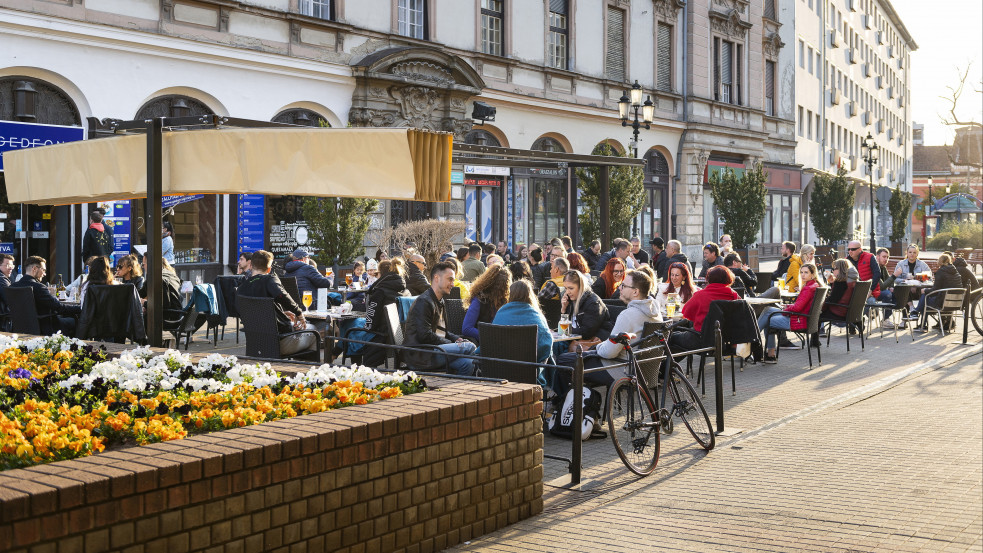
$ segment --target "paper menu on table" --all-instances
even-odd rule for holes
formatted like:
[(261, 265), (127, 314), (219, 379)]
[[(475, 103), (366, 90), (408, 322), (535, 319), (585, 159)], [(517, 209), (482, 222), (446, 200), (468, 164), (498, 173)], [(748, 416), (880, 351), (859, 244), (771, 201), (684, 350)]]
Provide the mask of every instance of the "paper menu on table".
[(328, 293), (327, 289), (323, 288), (319, 288), (317, 291), (317, 311), (329, 311), (331, 307), (328, 302)]

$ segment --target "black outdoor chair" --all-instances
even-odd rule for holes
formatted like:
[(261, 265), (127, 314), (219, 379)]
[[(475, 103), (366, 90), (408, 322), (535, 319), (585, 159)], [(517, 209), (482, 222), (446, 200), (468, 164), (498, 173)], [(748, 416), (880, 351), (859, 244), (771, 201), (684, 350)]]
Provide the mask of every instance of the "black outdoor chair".
[[(385, 315), (389, 332), (388, 340), (389, 344), (400, 346), (405, 345), (405, 336), (402, 323), (400, 322), (397, 305), (397, 303), (385, 305)], [(399, 349), (394, 349), (394, 369), (399, 369), (404, 367), (403, 356), (403, 351)], [(437, 352), (441, 350), (435, 346), (429, 345), (415, 345), (414, 348), (425, 349), (431, 349)], [(447, 372), (449, 364), (447, 355), (444, 355), (445, 372)]]
[(561, 303), (559, 299), (549, 299), (541, 301), (540, 305), (545, 319), (546, 319), (548, 328), (555, 329), (557, 328), (560, 319)]
[(167, 309), (163, 309), (163, 330), (170, 333), (174, 336), (175, 343), (175, 347), (179, 348), (182, 339), (184, 339), (186, 352), (189, 348), (191, 339), (194, 334), (205, 322), (208, 314), (196, 312), (194, 301), (191, 301), (183, 310)]
[(927, 327), (929, 316), (934, 317), (943, 336), (945, 336), (947, 324), (942, 320), (953, 317), (957, 313), (965, 309), (966, 288), (948, 288), (933, 291), (926, 294), (921, 303), (920, 321), (917, 322), (920, 327)]
[[(715, 348), (716, 341), (715, 334), (716, 323), (720, 321), (722, 350), (721, 357), (730, 357), (732, 378), (732, 395), (736, 395), (736, 376), (735, 357), (741, 357), (741, 369), (743, 370), (744, 358), (736, 354), (736, 345), (746, 343), (760, 343), (760, 334), (754, 312), (748, 303), (742, 300), (715, 300), (711, 302), (701, 328), (701, 340), (703, 348)], [(705, 395), (705, 377), (706, 359), (715, 352), (711, 350), (697, 353), (700, 359), (697, 380), (702, 386), (701, 394)], [(687, 362), (693, 361), (691, 355)]]
[[(278, 332), (273, 298), (262, 298), (237, 295), (237, 303), (246, 339), (246, 356), (273, 359), (298, 358), (312, 358), (316, 362), (321, 362), (321, 336), (316, 330), (304, 330), (288, 332), (282, 334)], [(285, 356), (280, 353), (280, 340), (285, 337), (306, 334), (314, 334), (314, 347)]]
[(283, 287), (290, 297), (303, 309), (302, 299), (297, 282), (297, 277), (281, 277), (280, 280)]
[(591, 270), (590, 272), (590, 276), (594, 278), (595, 278), (599, 277), (602, 271), (596, 270)]
[(147, 338), (143, 320), (142, 307), (136, 288), (133, 284), (123, 284), (119, 285), (87, 285), (76, 334), (79, 339), (92, 339), (125, 343), (127, 339), (136, 344), (147, 344)]
[(832, 325), (837, 323), (846, 325), (846, 339), (847, 351), (850, 351), (850, 331), (856, 329), (860, 336), (862, 351), (865, 347), (864, 332), (863, 326), (865, 317), (864, 313), (866, 305), (866, 301), (871, 289), (872, 281), (856, 281), (849, 304), (827, 304), (846, 308), (847, 312), (843, 318), (828, 312), (821, 314), (819, 323), (827, 323), (831, 326), (827, 329), (827, 347), (829, 347), (830, 339), (832, 332)]
[(603, 301), (608, 311), (609, 320), (613, 323), (616, 322), (617, 318), (627, 307), (625, 303), (617, 299), (604, 299)]
[[(538, 326), (534, 324), (515, 326), (478, 323), (481, 348), (481, 356), (492, 358), (537, 363)], [(482, 359), (479, 376), (491, 378), (500, 378), (515, 382), (530, 384), (538, 384), (538, 371), (536, 366), (514, 365), (506, 362), (486, 360)]]
[(33, 289), (29, 287), (7, 287), (4, 292), (7, 303), (10, 310), (10, 329), (12, 333), (42, 335), (40, 322), (43, 318), (48, 321), (51, 326), (57, 327), (58, 321), (56, 313), (39, 317), (36, 308)]
[[(812, 347), (817, 348), (818, 364), (821, 365), (821, 350), (818, 336), (820, 325), (820, 316), (822, 312), (822, 305), (829, 291), (829, 288), (820, 286), (816, 289), (811, 309), (807, 319), (807, 328), (803, 331), (791, 331), (802, 337), (804, 347), (807, 349), (809, 360), (810, 368), (813, 366), (811, 352)], [(765, 331), (767, 333), (778, 333), (782, 331), (768, 327)], [(787, 311), (779, 311), (778, 313), (785, 314), (791, 316), (800, 314)], [(782, 348), (776, 348), (776, 360), (780, 352)]]
[[(214, 285), (217, 292), (217, 298), (219, 310), (218, 317), (221, 321), (220, 325), (222, 328), (222, 338), (224, 341), (224, 333), (228, 318), (233, 317), (236, 321), (236, 343), (239, 343), (240, 318), (236, 303), (236, 291), (238, 286), (244, 279), (239, 276), (218, 276), (214, 281)], [(217, 335), (215, 344), (217, 346)]]
[[(446, 331), (459, 336), (463, 336), (463, 326), (466, 310), (461, 299), (444, 298), (444, 318), (446, 327)], [(454, 289), (458, 289), (456, 286)]]
[(461, 295), (461, 291), (460, 287), (456, 286), (454, 286), (451, 290), (447, 297), (447, 298), (452, 299), (458, 299), (458, 300), (462, 299)]
[[(892, 323), (894, 318), (904, 320), (911, 291), (911, 285), (896, 284), (893, 288), (893, 293), (894, 301), (890, 303), (877, 301), (872, 304), (868, 304), (868, 308), (875, 310), (879, 310), (883, 314), (888, 310), (892, 310)], [(894, 332), (897, 344), (899, 342), (897, 324), (895, 322)], [(871, 324), (868, 328), (867, 336), (870, 337), (873, 325)], [(883, 339), (884, 329), (881, 326), (881, 336)], [(894, 316), (899, 313), (899, 317)]]

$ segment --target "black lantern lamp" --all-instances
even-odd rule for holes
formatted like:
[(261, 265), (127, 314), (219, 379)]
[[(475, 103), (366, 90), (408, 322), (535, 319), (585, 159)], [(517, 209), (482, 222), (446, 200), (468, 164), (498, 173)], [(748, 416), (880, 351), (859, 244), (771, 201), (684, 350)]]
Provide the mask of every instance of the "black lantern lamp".
[(313, 126), (312, 121), (306, 111), (301, 110), (295, 113), (293, 120), (293, 124), (300, 126)]
[(17, 121), (36, 121), (37, 105), (37, 99), (38, 93), (34, 84), (29, 81), (14, 81), (14, 116)]
[(177, 118), (180, 117), (187, 117), (191, 115), (191, 108), (183, 98), (179, 98), (174, 100), (171, 104), (170, 113), (171, 111), (171, 117)]
[[(630, 146), (633, 157), (637, 157), (637, 146), (640, 127), (649, 130), (654, 118), (654, 105), (650, 96), (642, 103), (643, 91), (641, 85), (636, 80), (629, 91), (625, 92), (618, 102), (620, 119), (623, 127), (631, 126), (633, 130), (633, 136)], [(639, 108), (642, 112), (642, 121), (639, 120)]]
[(862, 156), (868, 168), (870, 187), (870, 200), (871, 220), (870, 243), (870, 254), (876, 253), (875, 222), (875, 207), (873, 177), (873, 166), (877, 164), (879, 156), (879, 147), (874, 140), (871, 134), (869, 133), (862, 143)]

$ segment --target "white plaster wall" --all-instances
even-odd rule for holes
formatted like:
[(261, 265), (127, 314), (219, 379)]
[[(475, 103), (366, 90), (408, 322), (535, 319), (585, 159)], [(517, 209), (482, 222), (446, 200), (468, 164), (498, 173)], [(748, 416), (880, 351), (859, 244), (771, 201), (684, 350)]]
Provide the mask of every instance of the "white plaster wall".
[(466, 50), (477, 50), (478, 46), (476, 42), (478, 35), (476, 31), (478, 2), (455, 0), (450, 2), (443, 2), (439, 4), (435, 16), (436, 40), (445, 45)]
[(604, 39), (605, 35), (604, 22), (604, 6), (597, 2), (585, 1), (578, 1), (575, 6), (576, 28), (572, 46), (576, 51), (574, 71), (588, 75), (599, 77), (603, 77), (604, 67)]
[(628, 40), (629, 46), (628, 74), (631, 82), (637, 81), (646, 89), (655, 89), (654, 70), (654, 62), (653, 58), (655, 54), (654, 35), (654, 21), (651, 3), (637, 2), (631, 4), (628, 15), (630, 28)]
[(285, 12), (289, 10), (290, 4), (290, 0), (238, 0), (243, 4), (252, 5)]
[(144, 19), (150, 19), (155, 20), (159, 19), (160, 11), (159, 0), (88, 0), (85, 6), (89, 9)]
[(383, 1), (369, 1), (360, 0), (356, 1), (346, 1), (344, 9), (345, 22), (356, 27), (387, 33), (392, 31), (394, 18), (393, 11), (395, 2)]
[(546, 38), (547, 21), (544, 2), (536, 0), (512, 0), (511, 5), (514, 16), (511, 21), (512, 31), (512, 57), (520, 60), (539, 65), (545, 64)]
[[(795, 91), (792, 117), (795, 121), (796, 144), (796, 161), (808, 168), (828, 168), (822, 161), (823, 156), (822, 135), (821, 128), (818, 138), (815, 126), (815, 113), (822, 115), (826, 96), (822, 79), (822, 68), (816, 72), (815, 61), (816, 48), (822, 48), (822, 22), (815, 10), (810, 10), (803, 0), (792, 0), (794, 16), (794, 38), (790, 41), (786, 41), (786, 49), (790, 49), (791, 61), (794, 72)], [(807, 116), (811, 110), (813, 131), (811, 140), (808, 134), (809, 122), (803, 122), (803, 134), (799, 135), (798, 106), (803, 107), (803, 114)], [(808, 46), (813, 47), (813, 75), (808, 72)], [(800, 39), (806, 47), (806, 57), (804, 67), (799, 64), (800, 56)], [(842, 52), (842, 47), (831, 52)]]

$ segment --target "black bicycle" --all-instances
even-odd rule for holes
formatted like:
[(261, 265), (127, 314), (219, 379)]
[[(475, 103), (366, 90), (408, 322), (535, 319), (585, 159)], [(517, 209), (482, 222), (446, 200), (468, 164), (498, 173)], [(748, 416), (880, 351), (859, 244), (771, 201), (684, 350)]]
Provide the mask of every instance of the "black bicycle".
[[(629, 470), (641, 476), (649, 475), (655, 468), (659, 460), (661, 433), (672, 434), (675, 427), (675, 419), (681, 420), (700, 446), (709, 452), (715, 445), (715, 438), (708, 413), (695, 390), (672, 357), (668, 344), (669, 331), (656, 333), (633, 341), (633, 335), (623, 334), (613, 339), (623, 345), (627, 354), (626, 376), (615, 381), (610, 387), (606, 410), (606, 416), (611, 437), (619, 456)], [(661, 407), (657, 410), (648, 384), (640, 370), (634, 347), (647, 342), (655, 337), (665, 350), (665, 357), (670, 362), (664, 364), (662, 380)], [(672, 403), (667, 406), (667, 393), (672, 397)], [(639, 351), (650, 351), (646, 348)]]

